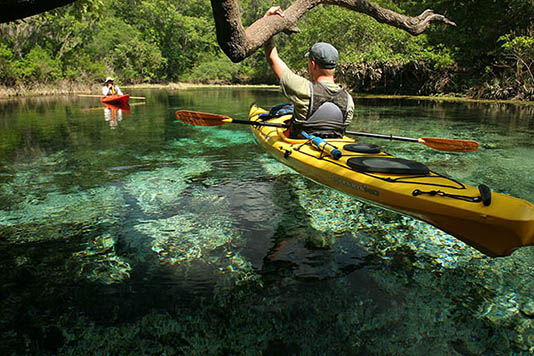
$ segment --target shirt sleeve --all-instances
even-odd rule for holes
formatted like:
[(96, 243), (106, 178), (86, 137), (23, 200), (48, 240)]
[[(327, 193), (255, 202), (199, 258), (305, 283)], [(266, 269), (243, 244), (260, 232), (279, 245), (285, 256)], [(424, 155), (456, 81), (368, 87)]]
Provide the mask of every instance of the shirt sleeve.
[(280, 84), (283, 95), (289, 99), (293, 101), (298, 100), (309, 99), (310, 97), (309, 81), (306, 79), (296, 74), (289, 69), (285, 69), (280, 78)]
[(354, 102), (352, 97), (349, 93), (349, 103), (348, 107), (346, 120), (345, 122), (347, 126), (350, 124), (353, 119), (354, 111)]
[(280, 85), (282, 94), (294, 104), (294, 109), (293, 120), (296, 122), (301, 122), (307, 119), (308, 108), (311, 95), (310, 82), (306, 79), (294, 73), (289, 69), (285, 69), (280, 78)]

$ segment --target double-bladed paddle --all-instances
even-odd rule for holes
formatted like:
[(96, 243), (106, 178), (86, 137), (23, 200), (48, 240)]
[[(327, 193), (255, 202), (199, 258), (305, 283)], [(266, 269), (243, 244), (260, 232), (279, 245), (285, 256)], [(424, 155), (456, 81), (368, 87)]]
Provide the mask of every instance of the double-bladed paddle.
[[(346, 134), (351, 135), (377, 138), (402, 141), (421, 143), (431, 148), (442, 151), (449, 152), (470, 152), (474, 151), (478, 148), (479, 143), (471, 140), (453, 139), (428, 137), (412, 138), (398, 136), (378, 134), (350, 131), (346, 131)], [(185, 123), (198, 126), (217, 126), (232, 123), (259, 126), (265, 126), (287, 128), (290, 126), (288, 125), (258, 121), (238, 120), (222, 115), (185, 110), (181, 110), (174, 113), (177, 119)]]
[[(76, 96), (85, 97), (101, 97), (105, 95), (103, 95), (85, 94), (79, 94)], [(130, 96), (129, 99), (137, 99), (144, 100), (147, 98), (145, 97)]]
[(422, 143), (431, 148), (442, 151), (451, 152), (470, 152), (474, 151), (478, 148), (479, 144), (478, 142), (471, 140), (453, 139), (429, 137), (413, 138), (389, 135), (350, 131), (344, 132), (349, 135), (368, 137), (385, 139), (401, 141)]
[(274, 123), (263, 122), (259, 121), (239, 120), (234, 119), (227, 116), (209, 113), (198, 112), (194, 111), (184, 110), (179, 110), (181, 111), (176, 111), (175, 115), (177, 119), (185, 123), (198, 126), (218, 126), (231, 123), (260, 126), (278, 127), (285, 128), (289, 128), (289, 125)]

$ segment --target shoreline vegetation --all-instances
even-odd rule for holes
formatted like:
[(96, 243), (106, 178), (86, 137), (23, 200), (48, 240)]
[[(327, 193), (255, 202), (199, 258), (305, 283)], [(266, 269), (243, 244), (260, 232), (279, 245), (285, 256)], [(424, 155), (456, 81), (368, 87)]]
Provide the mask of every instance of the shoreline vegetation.
[[(127, 2), (115, 0), (88, 0), (14, 22), (0, 25), (0, 98), (100, 93), (101, 80), (109, 76), (116, 78), (121, 89), (132, 83), (163, 83), (152, 87), (164, 87), (171, 90), (208, 85), (277, 84), (261, 49), (235, 64), (223, 52), (218, 44), (211, 5), (204, 1), (156, 1)], [(282, 33), (276, 36), (277, 48), (287, 65), (296, 72), (305, 71), (306, 61), (303, 55), (317, 38), (335, 45), (341, 51), (336, 78), (358, 98), (415, 98), (419, 100), (530, 104), (534, 99), (534, 17), (534, 3), (530, 0), (508, 0), (465, 3), (461, 2), (434, 0), (400, 1), (382, 0), (376, 2), (391, 10), (403, 14), (418, 14), (430, 7), (454, 20), (456, 26), (432, 26), (418, 37), (391, 26), (377, 23), (374, 18), (336, 6), (318, 7), (299, 20), (300, 33), (289, 36)], [(247, 26), (255, 22), (271, 4), (265, 1), (239, 0), (243, 24)], [(482, 8), (484, 12), (479, 16), (472, 16)], [(497, 18), (486, 14), (501, 14)]]
[[(68, 83), (66, 82), (59, 85), (37, 85), (29, 87), (21, 86), (14, 88), (9, 88), (4, 86), (0, 86), (0, 100), (5, 101), (34, 97), (87, 94), (100, 93), (101, 88), (101, 84), (92, 84)], [(353, 98), (363, 100), (370, 99), (421, 100), (441, 102), (466, 102), (496, 104), (509, 104), (534, 106), (534, 101), (518, 100), (504, 100), (473, 98), (465, 96), (445, 95), (427, 96), (395, 94), (376, 94), (356, 93), (352, 92)], [(150, 84), (120, 85), (124, 92), (133, 89), (154, 89), (177, 90), (184, 90), (200, 88), (255, 88), (278, 89), (278, 85), (260, 84), (212, 84), (180, 83)]]
[[(152, 88), (182, 89), (191, 87), (236, 85), (277, 84), (260, 50), (238, 63), (232, 62), (221, 50), (217, 42), (212, 10), (208, 2), (189, 1), (167, 2), (152, 0), (132, 3), (115, 0), (89, 1), (83, 6), (67, 6), (20, 21), (0, 25), (0, 98), (100, 93), (101, 80), (109, 76), (116, 78), (121, 89), (132, 83), (163, 83), (148, 86)], [(457, 27), (432, 26), (419, 37), (390, 26), (377, 24), (373, 18), (335, 6), (313, 9), (299, 23), (300, 33), (290, 36), (283, 34), (277, 36), (277, 47), (287, 65), (295, 71), (305, 71), (306, 63), (303, 56), (317, 37), (342, 49), (336, 78), (358, 98), (415, 98), (419, 100), (531, 104), (534, 100), (534, 26), (534, 5), (531, 0), (507, 0), (485, 3), (484, 14), (502, 14), (502, 17), (471, 15), (481, 10), (478, 1), (468, 4), (435, 0), (399, 2), (385, 0), (382, 4), (394, 11), (412, 14), (421, 13), (427, 8), (433, 8), (453, 19)], [(243, 24), (253, 24), (271, 4), (264, 1), (238, 0), (243, 9)], [(348, 30), (331, 32), (332, 27)]]
[[(89, 84), (69, 83), (65, 82), (58, 85), (37, 85), (29, 87), (23, 86), (18, 86), (14, 88), (9, 88), (4, 86), (0, 86), (0, 99), (11, 99), (44, 96), (66, 95), (87, 94), (100, 94), (103, 84)], [(119, 85), (122, 90), (136, 89), (155, 89), (178, 90), (184, 90), (193, 88), (226, 87), (243, 87), (266, 88), (278, 88), (278, 86), (265, 84), (260, 85), (238, 84), (207, 84), (185, 83), (150, 84)]]

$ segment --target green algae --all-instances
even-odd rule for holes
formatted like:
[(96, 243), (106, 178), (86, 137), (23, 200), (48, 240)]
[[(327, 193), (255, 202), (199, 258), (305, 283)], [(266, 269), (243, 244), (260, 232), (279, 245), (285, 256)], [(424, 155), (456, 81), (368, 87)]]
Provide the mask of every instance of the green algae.
[[(192, 191), (187, 208), (182, 209), (180, 214), (165, 218), (140, 221), (134, 226), (135, 230), (143, 234), (148, 238), (151, 250), (156, 253), (162, 264), (186, 266), (196, 261), (201, 261), (221, 275), (225, 275), (232, 280), (231, 284), (257, 279), (257, 275), (254, 271), (250, 262), (238, 253), (242, 240), (241, 233), (235, 228), (233, 219), (228, 214), (228, 199), (221, 195), (214, 194), (208, 190), (197, 189)], [(207, 180), (204, 184), (208, 186), (215, 184), (214, 181)], [(228, 280), (221, 283), (227, 284)]]
[(245, 130), (225, 129), (220, 128), (216, 129), (214, 128), (207, 134), (203, 132), (203, 137), (200, 141), (201, 146), (207, 149), (219, 148), (237, 146), (254, 143), (254, 139), (249, 130)]
[[(401, 259), (402, 268), (425, 277), (416, 281), (422, 287), (404, 292), (413, 294), (410, 312), (400, 309), (381, 315), (374, 315), (372, 323), (383, 323), (394, 325), (401, 322), (411, 327), (393, 335), (400, 340), (413, 340), (413, 344), (404, 345), (403, 353), (410, 354), (408, 350), (420, 350), (427, 339), (437, 331), (444, 334), (454, 326), (448, 316), (460, 313), (467, 315), (478, 315), (469, 328), (454, 337), (458, 339), (442, 346), (441, 354), (459, 349), (476, 354), (485, 350), (482, 345), (470, 342), (480, 328), (490, 327), (496, 329), (506, 327), (507, 347), (517, 347), (527, 352), (534, 352), (532, 311), (534, 288), (534, 279), (524, 276), (530, 276), (532, 249), (522, 249), (509, 258), (501, 259), (491, 259), (440, 230), (418, 220), (366, 204), (340, 193), (326, 189), (308, 181), (296, 178), (290, 182), (297, 193), (299, 204), (306, 212), (311, 228), (322, 236), (323, 247), (336, 245), (336, 237), (345, 239), (352, 235), (370, 255), (380, 256), (384, 263), (398, 263), (399, 256), (410, 255), (409, 259)], [(450, 295), (456, 282), (452, 280), (443, 287), (450, 293), (439, 299), (438, 294), (420, 292), (425, 291), (435, 291), (438, 276), (455, 271), (463, 274), (465, 288), (459, 288), (455, 296)], [(376, 340), (378, 354), (395, 353), (395, 344), (385, 347)], [(442, 310), (438, 329), (433, 325), (435, 316), (431, 313), (438, 308)], [(450, 299), (465, 301), (465, 310), (459, 309)], [(396, 277), (390, 282), (392, 292), (399, 288), (399, 282)], [(385, 276), (380, 274), (376, 277), (384, 281)], [(477, 288), (476, 294), (471, 293)], [(389, 337), (390, 342), (395, 338)]]
[[(437, 289), (425, 290), (410, 287), (408, 283), (399, 285), (399, 274), (384, 275), (379, 272), (371, 273), (377, 279), (374, 294), (385, 288), (394, 289), (395, 295), (404, 297), (398, 301), (378, 301), (371, 296), (351, 296), (348, 292), (352, 287), (343, 280), (334, 281), (323, 286), (322, 293), (316, 290), (284, 291), (247, 286), (248, 291), (238, 288), (217, 297), (212, 303), (202, 304), (196, 308), (176, 314), (152, 312), (145, 315), (141, 320), (112, 327), (99, 326), (81, 317), (71, 326), (72, 320), (66, 321), (64, 327), (67, 340), (62, 350), (62, 354), (89, 354), (93, 352), (113, 353), (134, 349), (138, 352), (157, 354), (179, 352), (190, 354), (269, 354), (275, 352), (291, 352), (299, 354), (342, 354), (346, 353), (412, 355), (422, 351), (430, 351), (440, 355), (498, 353), (507, 351), (510, 344), (492, 338), (490, 330), (485, 330), (483, 323), (461, 319), (451, 302), (453, 296), (447, 293), (441, 295)], [(419, 280), (431, 277), (423, 271), (414, 278)], [(283, 295), (283, 299), (272, 297), (271, 293)], [(485, 339), (486, 343), (477, 343), (481, 339)]]
[(78, 266), (77, 270), (78, 276), (86, 279), (92, 282), (109, 285), (115, 283), (120, 283), (129, 279), (132, 268), (130, 264), (122, 257), (117, 255), (115, 247), (115, 239), (109, 233), (90, 240), (85, 243), (85, 249), (74, 253), (72, 259), (71, 264), (75, 264)]
[(195, 153), (210, 151), (214, 149), (250, 144), (254, 142), (253, 137), (248, 130), (237, 130), (218, 128), (204, 128), (196, 129), (198, 132), (198, 136), (188, 137), (177, 139), (170, 143), (170, 146), (180, 149), (191, 151)]
[(165, 258), (165, 261), (172, 263), (179, 263), (187, 260), (201, 258), (206, 250), (212, 250), (218, 247), (223, 246), (232, 240), (235, 233), (231, 230), (232, 223), (230, 219), (217, 216), (207, 216), (200, 220), (196, 214), (186, 213), (183, 215), (177, 215), (166, 219), (162, 219), (147, 221), (135, 226), (136, 230), (152, 238), (151, 246), (154, 251)]
[(81, 192), (66, 194), (55, 192), (51, 192), (38, 198), (29, 197), (24, 201), (19, 203), (19, 208), (15, 210), (0, 211), (0, 228), (10, 230), (6, 237), (7, 241), (11, 243), (24, 243), (34, 241), (41, 241), (45, 239), (63, 239), (72, 234), (76, 234), (85, 229), (89, 229), (93, 226), (103, 224), (114, 224), (119, 220), (126, 206), (121, 194), (115, 186), (108, 188), (97, 188)]
[(125, 184), (125, 190), (130, 194), (135, 197), (140, 207), (145, 213), (156, 214), (166, 207), (171, 206), (179, 201), (183, 192), (188, 186), (188, 180), (209, 171), (211, 166), (205, 159), (182, 159), (177, 161), (178, 167), (168, 167), (158, 168), (154, 170), (135, 173), (130, 176)]
[(266, 174), (276, 177), (288, 174), (292, 174), (298, 176), (296, 172), (287, 166), (271, 158), (268, 158), (265, 154), (258, 160), (264, 170)]

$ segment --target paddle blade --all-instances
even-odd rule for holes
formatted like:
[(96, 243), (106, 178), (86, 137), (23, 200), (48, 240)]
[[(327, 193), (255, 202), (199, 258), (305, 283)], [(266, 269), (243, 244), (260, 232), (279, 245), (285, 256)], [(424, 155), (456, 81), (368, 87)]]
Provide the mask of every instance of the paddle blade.
[(418, 140), (427, 146), (437, 150), (449, 152), (470, 152), (474, 151), (478, 148), (479, 144), (478, 142), (470, 140), (450, 139), (443, 138), (423, 137)]
[(176, 119), (188, 124), (199, 126), (218, 126), (233, 121), (230, 117), (215, 114), (207, 113), (185, 110), (181, 110), (175, 112)]

